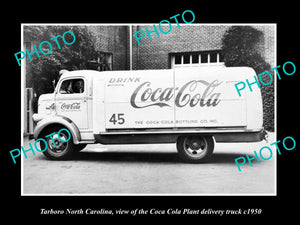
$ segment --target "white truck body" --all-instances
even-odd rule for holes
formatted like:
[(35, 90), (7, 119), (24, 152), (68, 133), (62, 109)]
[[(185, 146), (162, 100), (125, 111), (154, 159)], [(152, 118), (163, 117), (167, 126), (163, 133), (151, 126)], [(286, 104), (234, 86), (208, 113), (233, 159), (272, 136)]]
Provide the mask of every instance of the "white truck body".
[[(67, 72), (61, 76), (53, 94), (41, 95), (39, 99), (38, 114), (33, 114), (33, 119), (37, 124), (34, 131), (35, 140), (40, 137), (44, 130), (56, 124), (68, 128), (72, 135), (73, 145), (97, 143), (107, 144), (158, 143), (178, 142), (178, 138), (182, 136), (212, 136), (215, 141), (226, 142), (248, 142), (261, 141), (264, 135), (262, 126), (263, 122), (262, 100), (260, 91), (248, 92), (240, 98), (233, 84), (251, 78), (256, 74), (253, 69), (246, 67), (206, 67), (204, 68), (190, 68), (159, 70), (109, 71), (102, 72), (86, 70)], [(81, 85), (81, 89), (77, 88)]]

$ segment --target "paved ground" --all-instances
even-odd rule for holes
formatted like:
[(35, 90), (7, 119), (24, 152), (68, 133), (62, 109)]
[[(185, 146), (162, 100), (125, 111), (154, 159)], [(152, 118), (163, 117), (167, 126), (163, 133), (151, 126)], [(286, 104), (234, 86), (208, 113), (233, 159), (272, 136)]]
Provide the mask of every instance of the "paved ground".
[[(216, 144), (214, 154), (210, 161), (205, 164), (189, 164), (181, 163), (177, 155), (175, 144), (135, 145), (122, 145), (106, 146), (98, 144), (94, 145), (89, 145), (72, 160), (68, 161), (50, 161), (41, 153), (28, 156), (28, 160), (23, 157), (23, 194), (30, 194), (202, 194), (217, 194), (221, 195), (232, 194), (275, 194), (275, 169), (276, 153), (270, 160), (259, 163), (254, 159), (252, 168), (248, 163), (242, 166), (242, 172), (238, 171), (234, 159), (247, 154), (254, 156), (253, 151), (274, 142), (274, 133), (269, 133), (269, 143), (264, 142), (248, 144), (244, 143)], [(24, 148), (28, 147), (28, 139), (25, 138)]]

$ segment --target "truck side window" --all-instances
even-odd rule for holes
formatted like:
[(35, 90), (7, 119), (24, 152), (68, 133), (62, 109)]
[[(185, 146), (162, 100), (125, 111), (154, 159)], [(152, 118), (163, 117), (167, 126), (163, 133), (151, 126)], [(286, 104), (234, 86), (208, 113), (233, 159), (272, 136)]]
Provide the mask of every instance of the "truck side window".
[(63, 94), (67, 94), (82, 93), (84, 92), (84, 80), (82, 79), (69, 79), (71, 80), (66, 80), (62, 82), (59, 92), (59, 93)]

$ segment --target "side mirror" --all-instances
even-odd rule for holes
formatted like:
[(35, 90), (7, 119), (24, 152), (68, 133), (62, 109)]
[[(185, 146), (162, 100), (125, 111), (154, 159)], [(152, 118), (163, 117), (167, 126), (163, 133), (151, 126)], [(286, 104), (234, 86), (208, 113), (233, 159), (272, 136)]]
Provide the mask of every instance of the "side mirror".
[(55, 91), (55, 89), (56, 84), (55, 80), (56, 79), (52, 80), (52, 84)]

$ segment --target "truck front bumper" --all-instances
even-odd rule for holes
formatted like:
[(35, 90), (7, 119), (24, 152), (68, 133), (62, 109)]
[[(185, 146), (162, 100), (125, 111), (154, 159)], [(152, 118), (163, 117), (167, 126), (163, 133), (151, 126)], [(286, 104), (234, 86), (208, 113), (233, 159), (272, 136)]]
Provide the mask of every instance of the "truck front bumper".
[(32, 118), (34, 122), (38, 122), (46, 117), (46, 115), (36, 113), (32, 115)]

